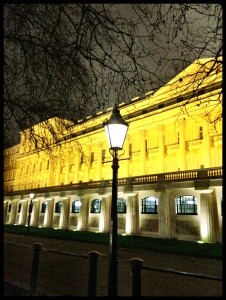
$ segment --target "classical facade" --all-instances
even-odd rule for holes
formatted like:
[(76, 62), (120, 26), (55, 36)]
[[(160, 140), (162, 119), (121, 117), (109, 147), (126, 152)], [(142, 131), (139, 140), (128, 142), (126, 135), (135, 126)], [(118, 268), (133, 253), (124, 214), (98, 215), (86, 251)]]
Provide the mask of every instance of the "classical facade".
[[(222, 64), (210, 59), (202, 59), (196, 61), (175, 77), (169, 83), (158, 90), (133, 99), (128, 103), (121, 103), (118, 108), (124, 120), (129, 123), (129, 127), (123, 150), (119, 152), (118, 188), (118, 233), (208, 242), (222, 242), (222, 122), (220, 117), (222, 113)], [(37, 150), (36, 146), (27, 138), (26, 131), (21, 132), (20, 144), (4, 150), (4, 223), (26, 225), (30, 214), (30, 226), (61, 228), (89, 231), (108, 232), (110, 224), (111, 190), (112, 178), (111, 157), (102, 123), (110, 118), (112, 108), (106, 111), (79, 121), (75, 125), (68, 121), (64, 131), (48, 150), (43, 146), (42, 150)], [(41, 123), (34, 126), (33, 130), (50, 139), (50, 135)], [(62, 121), (58, 118), (53, 118), (48, 121), (57, 128)], [(29, 195), (32, 191), (36, 195), (31, 203)]]

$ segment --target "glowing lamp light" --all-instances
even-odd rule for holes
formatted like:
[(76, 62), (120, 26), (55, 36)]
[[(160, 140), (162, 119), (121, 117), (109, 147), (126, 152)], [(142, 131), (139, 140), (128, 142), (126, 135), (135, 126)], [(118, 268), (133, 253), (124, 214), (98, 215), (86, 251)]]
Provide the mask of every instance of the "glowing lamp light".
[(123, 146), (126, 136), (128, 129), (128, 123), (127, 123), (123, 120), (119, 110), (117, 106), (117, 104), (115, 104), (110, 119), (103, 124), (105, 129), (106, 134), (109, 146), (110, 149), (115, 150), (120, 150), (124, 147)]

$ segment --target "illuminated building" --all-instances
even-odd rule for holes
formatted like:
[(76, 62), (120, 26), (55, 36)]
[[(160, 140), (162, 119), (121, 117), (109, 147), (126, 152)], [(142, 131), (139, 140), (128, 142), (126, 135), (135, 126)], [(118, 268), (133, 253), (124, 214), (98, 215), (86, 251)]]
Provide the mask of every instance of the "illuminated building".
[[(218, 118), (222, 113), (222, 63), (216, 63), (213, 72), (207, 73), (213, 64), (213, 59), (202, 59), (193, 63), (164, 86), (155, 92), (150, 92), (143, 96), (131, 99), (130, 103), (123, 103), (119, 105), (120, 112), (124, 120), (130, 124), (123, 151), (119, 152), (120, 166), (118, 172), (118, 234), (133, 234), (154, 237), (215, 242), (222, 242), (222, 119)], [(67, 120), (63, 136), (58, 137), (57, 143), (53, 141), (50, 151), (45, 150), (37, 151), (32, 143), (26, 137), (26, 130), (21, 133), (20, 144), (4, 150), (4, 223), (26, 225), (28, 217), (29, 192), (35, 193), (32, 206), (30, 226), (36, 226), (105, 232), (109, 231), (111, 189), (112, 178), (111, 159), (103, 126), (103, 122), (109, 119), (112, 109), (79, 121), (75, 125)], [(34, 126), (34, 130), (49, 139), (53, 138), (40, 123)], [(49, 120), (56, 128), (62, 124), (59, 118)]]

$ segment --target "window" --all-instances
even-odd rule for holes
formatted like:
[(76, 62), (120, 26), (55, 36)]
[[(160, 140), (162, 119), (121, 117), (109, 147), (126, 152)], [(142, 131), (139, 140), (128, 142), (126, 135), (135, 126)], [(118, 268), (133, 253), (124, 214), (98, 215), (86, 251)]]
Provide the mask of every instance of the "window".
[(42, 171), (42, 162), (40, 162), (39, 171)]
[(80, 163), (81, 164), (85, 163), (84, 162), (84, 155), (82, 153)]
[(199, 139), (203, 139), (203, 128), (201, 125), (199, 128)]
[(76, 200), (72, 202), (71, 212), (74, 213), (79, 213), (80, 212), (80, 208), (81, 204), (80, 200)]
[(18, 213), (22, 212), (21, 211), (22, 203), (19, 203), (18, 208)]
[(41, 213), (45, 213), (47, 204), (47, 202), (43, 202), (41, 206)]
[(58, 201), (55, 205), (55, 213), (61, 213), (62, 203), (62, 201)]
[(176, 199), (176, 214), (188, 214), (190, 215), (197, 214), (197, 198), (193, 196), (181, 196), (177, 198)]
[(117, 201), (117, 212), (120, 213), (126, 213), (126, 200), (125, 200), (122, 198), (118, 198)]
[(153, 214), (157, 214), (158, 199), (154, 197), (147, 197), (143, 199), (142, 200), (142, 212), (140, 213)]
[(145, 141), (145, 153), (149, 152), (148, 151), (148, 143), (146, 139)]
[(91, 205), (91, 211), (89, 212), (94, 213), (100, 213), (101, 211), (101, 200), (97, 199), (93, 199), (95, 200), (92, 200)]
[(132, 154), (132, 144), (129, 144), (129, 155), (131, 158)]
[(8, 212), (11, 212), (12, 204), (9, 204), (8, 208)]
[(106, 150), (104, 150), (106, 149), (102, 150), (102, 162), (106, 161), (105, 160), (106, 154)]
[(93, 163), (94, 159), (94, 152), (91, 152), (91, 160), (90, 158), (91, 165)]
[(178, 132), (177, 137), (177, 142), (179, 145), (180, 141), (180, 132)]

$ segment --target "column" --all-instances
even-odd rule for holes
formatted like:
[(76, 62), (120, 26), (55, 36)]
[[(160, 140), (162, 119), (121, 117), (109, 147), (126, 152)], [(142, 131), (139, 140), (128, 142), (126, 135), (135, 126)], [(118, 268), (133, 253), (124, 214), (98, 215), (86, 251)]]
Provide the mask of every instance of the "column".
[(146, 175), (146, 132), (145, 130), (141, 130), (139, 131), (140, 135), (140, 175)]
[(165, 157), (164, 152), (165, 154), (164, 147), (164, 125), (160, 125), (158, 126), (159, 136), (159, 152), (158, 159), (159, 173), (164, 173), (165, 169), (164, 171), (164, 155)]
[[(125, 151), (125, 158), (129, 158), (129, 150), (130, 138), (128, 134), (125, 141), (124, 147), (123, 147)], [(122, 163), (124, 163), (124, 168), (125, 172), (124, 177), (128, 177), (131, 176), (129, 168), (130, 163), (130, 159), (126, 160)]]
[(70, 169), (69, 171), (70, 167), (70, 160), (71, 159), (67, 158), (65, 164), (65, 173), (64, 184), (69, 184), (69, 173)]
[(12, 201), (11, 204), (11, 210), (9, 220), (9, 224), (15, 224), (15, 220), (17, 211), (17, 201)]
[(31, 224), (32, 226), (36, 226), (37, 228), (39, 219), (40, 203), (41, 199), (45, 198), (43, 197), (38, 199), (33, 200), (33, 206), (31, 218)]
[(203, 131), (203, 151), (204, 163), (205, 168), (210, 168), (212, 167), (211, 152), (211, 148), (210, 133), (209, 124), (206, 120), (203, 125), (204, 125)]
[(214, 216), (213, 199), (213, 192), (210, 190), (206, 190), (201, 192), (200, 197), (200, 233), (202, 241), (211, 242), (216, 242), (217, 238), (216, 239), (215, 224)]
[(47, 202), (45, 214), (44, 219), (44, 227), (48, 227), (48, 228), (52, 227), (53, 214), (54, 204), (54, 199), (48, 199)]
[(87, 230), (88, 218), (89, 198), (87, 197), (81, 197), (80, 201), (81, 201), (80, 211), (78, 217), (78, 222), (77, 229), (83, 231)]
[(85, 175), (84, 182), (89, 182), (90, 176), (90, 159), (91, 151), (91, 147), (89, 144), (87, 147), (86, 145), (85, 156)]
[(109, 232), (110, 230), (110, 205), (111, 197), (109, 196), (103, 196), (101, 202), (101, 210), (99, 222), (99, 231), (102, 232)]
[(102, 169), (102, 151), (103, 143), (98, 143), (97, 154), (97, 171), (96, 169), (97, 175), (97, 179), (95, 180), (102, 180), (102, 171), (101, 173)]
[(60, 171), (61, 166), (60, 159), (59, 157), (57, 161), (56, 176), (56, 180), (55, 184), (58, 185), (60, 185), (60, 173), (61, 169)]
[(28, 204), (30, 203), (30, 200), (26, 201), (27, 200), (21, 202), (22, 206), (21, 205), (21, 210), (19, 218), (19, 220), (18, 224), (21, 225), (26, 225), (27, 213)]
[(179, 119), (179, 157), (178, 166), (180, 167), (180, 171), (185, 170), (186, 170), (186, 150), (185, 133), (185, 125), (186, 121), (185, 119), (181, 119), (180, 121)]
[(172, 238), (173, 236), (173, 229), (175, 214), (175, 203), (173, 195), (170, 195), (169, 191), (167, 190), (165, 191), (163, 190), (159, 192), (158, 204), (159, 224), (159, 237), (162, 238)]
[(77, 152), (75, 156), (75, 163), (74, 178), (73, 183), (78, 183), (79, 179), (79, 175), (80, 161), (80, 156), (78, 152)]
[(67, 199), (61, 199), (62, 203), (61, 214), (60, 213), (59, 227), (63, 229), (68, 229), (69, 225), (70, 208), (70, 200), (69, 198)]
[(126, 224), (126, 233), (129, 234), (136, 234), (137, 232), (139, 221), (139, 207), (138, 198), (138, 194), (134, 194), (132, 195), (128, 195), (127, 198), (127, 205)]

